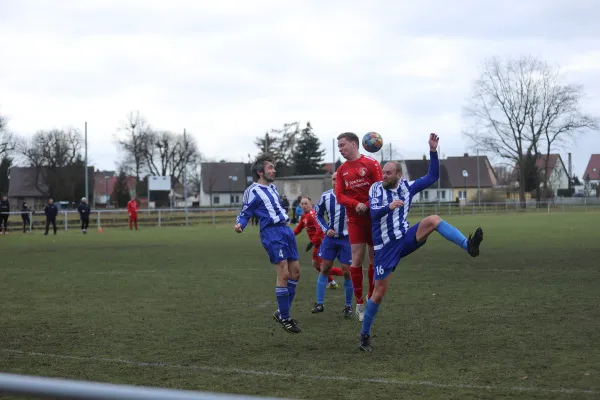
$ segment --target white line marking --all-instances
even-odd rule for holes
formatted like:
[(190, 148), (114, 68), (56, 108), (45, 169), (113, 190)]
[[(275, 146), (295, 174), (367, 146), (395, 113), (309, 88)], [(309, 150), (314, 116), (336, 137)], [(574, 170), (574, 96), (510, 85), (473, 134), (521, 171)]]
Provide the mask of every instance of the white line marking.
[(600, 394), (598, 390), (571, 388), (564, 388), (552, 389), (537, 387), (485, 385), (438, 383), (430, 381), (397, 380), (381, 378), (366, 378), (339, 376), (328, 376), (322, 375), (316, 376), (301, 374), (294, 374), (271, 371), (252, 370), (233, 368), (227, 368), (199, 365), (182, 365), (158, 362), (139, 362), (130, 360), (96, 357), (89, 357), (62, 355), (6, 349), (1, 349), (2, 352), (7, 353), (50, 358), (86, 361), (96, 361), (110, 363), (116, 363), (142, 367), (172, 368), (197, 370), (224, 373), (257, 376), (280, 377), (280, 378), (331, 381), (374, 383), (403, 386), (418, 386), (434, 388), (457, 389), (489, 390), (527, 392), (548, 393), (583, 394)]

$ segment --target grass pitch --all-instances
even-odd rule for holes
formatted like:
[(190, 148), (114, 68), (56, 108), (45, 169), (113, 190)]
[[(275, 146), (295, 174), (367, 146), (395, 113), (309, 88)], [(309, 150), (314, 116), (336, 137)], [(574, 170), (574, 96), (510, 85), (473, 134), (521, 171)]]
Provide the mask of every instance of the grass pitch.
[(299, 336), (286, 333), (270, 317), (276, 306), (274, 291), (275, 275), (253, 226), (241, 235), (233, 233), (232, 225), (168, 228), (146, 228), (137, 232), (106, 228), (102, 234), (59, 231), (58, 236), (14, 233), (0, 239), (1, 266), (0, 271), (0, 370), (7, 372), (140, 385), (287, 397), (328, 399), (469, 398), (600, 398), (600, 248), (598, 231), (600, 212), (564, 214), (526, 214), (449, 217), (448, 221), (467, 233), (481, 225), (485, 233), (481, 256), (474, 259), (435, 233), (426, 246), (400, 263), (374, 325), (373, 354), (358, 352), (359, 321), (342, 319), (343, 289), (327, 290), (324, 314), (310, 315), (317, 275), (304, 248), (308, 241), (304, 232), (298, 239), (303, 270), (292, 312), (304, 330)]

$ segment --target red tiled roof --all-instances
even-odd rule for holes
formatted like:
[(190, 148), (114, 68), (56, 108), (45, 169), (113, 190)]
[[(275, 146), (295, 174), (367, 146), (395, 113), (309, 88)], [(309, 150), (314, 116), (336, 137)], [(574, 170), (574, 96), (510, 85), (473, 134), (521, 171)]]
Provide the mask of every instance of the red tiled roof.
[(599, 180), (600, 178), (600, 154), (592, 154), (589, 161), (584, 173), (582, 177), (584, 180), (589, 175), (591, 180)]

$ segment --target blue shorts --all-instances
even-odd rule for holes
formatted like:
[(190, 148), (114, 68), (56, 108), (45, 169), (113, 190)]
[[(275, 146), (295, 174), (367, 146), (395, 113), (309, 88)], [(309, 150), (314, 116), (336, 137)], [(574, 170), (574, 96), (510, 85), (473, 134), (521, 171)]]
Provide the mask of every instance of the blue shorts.
[(417, 243), (416, 234), (419, 222), (408, 229), (403, 237), (399, 240), (394, 240), (390, 242), (382, 248), (375, 251), (374, 258), (374, 280), (382, 280), (395, 270), (401, 259), (407, 256), (422, 246), (427, 242)]
[(298, 260), (298, 254), (296, 238), (292, 230), (289, 226), (281, 224), (280, 225), (269, 226), (260, 231), (261, 243), (266, 250), (272, 264), (277, 264), (283, 260), (294, 261)]
[(319, 255), (323, 260), (333, 261), (337, 258), (341, 264), (351, 265), (352, 257), (351, 248), (348, 236), (342, 237), (333, 237), (325, 236), (320, 247)]

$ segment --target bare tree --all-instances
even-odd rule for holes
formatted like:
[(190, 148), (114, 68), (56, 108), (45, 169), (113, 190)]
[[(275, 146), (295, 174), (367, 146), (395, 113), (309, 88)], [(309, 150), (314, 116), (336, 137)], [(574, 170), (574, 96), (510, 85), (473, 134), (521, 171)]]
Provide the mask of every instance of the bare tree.
[(10, 152), (14, 150), (16, 145), (16, 140), (14, 135), (6, 130), (7, 124), (7, 120), (4, 116), (0, 114), (0, 158), (7, 156)]
[(198, 150), (197, 143), (193, 137), (187, 137), (184, 142), (183, 134), (175, 134), (169, 131), (149, 131), (145, 138), (144, 149), (145, 164), (150, 174), (162, 176), (171, 176), (174, 182), (181, 182), (184, 168), (192, 166), (202, 158)]
[(84, 192), (82, 186), (84, 179), (84, 163), (81, 152), (83, 139), (79, 131), (75, 129), (62, 130), (55, 129), (46, 131), (41, 130), (28, 139), (21, 139), (17, 145), (17, 151), (27, 166), (35, 168), (36, 174), (32, 183), (37, 190), (44, 195), (64, 198), (75, 200), (80, 192)]
[(541, 192), (546, 196), (550, 175), (553, 175), (549, 165), (550, 159), (550, 154), (566, 145), (568, 141), (587, 130), (596, 131), (600, 129), (599, 118), (580, 112), (580, 102), (584, 92), (582, 85), (561, 85), (563, 78), (559, 71), (553, 72), (548, 71), (541, 83), (540, 99), (537, 113), (530, 115), (530, 125), (538, 127), (540, 134), (539, 139), (534, 146), (535, 154), (544, 154), (544, 166), (541, 174), (543, 187)]
[(187, 183), (194, 194), (200, 195), (202, 188), (202, 180), (201, 175), (200, 164), (199, 160), (192, 163), (187, 172)]
[(281, 129), (273, 129), (263, 136), (255, 138), (255, 144), (261, 153), (268, 151), (274, 158), (276, 162), (276, 166), (279, 176), (287, 176), (293, 173), (294, 169), (293, 160), (294, 152), (296, 148), (297, 141), (300, 134), (300, 122), (294, 122), (290, 123), (285, 123)]
[(582, 92), (581, 86), (562, 85), (561, 76), (550, 68), (546, 63), (531, 57), (525, 57), (518, 59), (509, 59), (503, 62), (495, 58), (484, 61), (481, 77), (475, 82), (473, 96), (465, 110), (467, 116), (473, 118), (475, 129), (464, 132), (474, 146), (482, 150), (496, 153), (503, 158), (513, 162), (518, 172), (519, 184), (519, 196), (521, 203), (525, 203), (526, 169), (527, 162), (538, 155), (538, 149), (545, 137), (546, 131), (550, 134), (545, 142), (556, 143), (558, 139), (593, 126), (593, 118), (583, 115), (579, 111), (579, 102)]
[(117, 140), (118, 149), (122, 152), (123, 159), (121, 165), (133, 173), (136, 177), (137, 182), (140, 182), (140, 178), (146, 166), (146, 147), (147, 137), (150, 131), (150, 128), (145, 119), (140, 116), (139, 112), (130, 112), (127, 117), (127, 120), (119, 130), (121, 133)]

